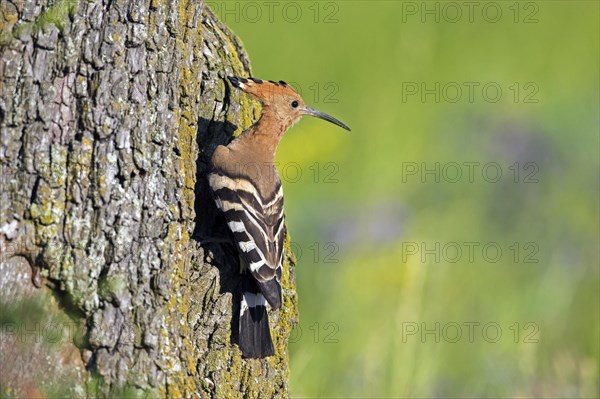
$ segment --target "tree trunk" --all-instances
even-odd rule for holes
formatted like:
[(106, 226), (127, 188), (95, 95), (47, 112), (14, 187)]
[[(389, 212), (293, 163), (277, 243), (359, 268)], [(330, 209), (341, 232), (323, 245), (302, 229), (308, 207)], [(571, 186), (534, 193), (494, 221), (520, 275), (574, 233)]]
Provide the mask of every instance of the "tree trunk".
[(257, 107), (240, 93), (229, 91), (226, 75), (251, 75), (247, 56), (236, 36), (199, 0), (32, 0), (3, 2), (0, 24), (0, 85), (1, 168), (0, 241), (2, 252), (0, 283), (2, 314), (0, 382), (3, 395), (21, 397), (40, 393), (66, 396), (113, 397), (119, 394), (134, 397), (288, 397), (287, 339), (297, 320), (293, 257), (288, 249), (283, 276), (283, 308), (271, 316), (271, 328), (277, 355), (263, 360), (243, 359), (236, 343), (238, 260), (233, 244), (209, 242), (210, 237), (226, 234), (226, 228), (212, 201), (204, 173), (211, 151), (251, 124), (257, 115)]

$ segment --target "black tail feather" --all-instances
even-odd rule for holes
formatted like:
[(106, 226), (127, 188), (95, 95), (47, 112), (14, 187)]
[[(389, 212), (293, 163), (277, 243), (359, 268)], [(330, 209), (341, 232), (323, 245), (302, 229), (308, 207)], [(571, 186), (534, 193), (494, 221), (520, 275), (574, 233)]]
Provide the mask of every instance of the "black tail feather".
[(272, 309), (276, 310), (281, 307), (281, 286), (279, 282), (277, 282), (275, 278), (263, 283), (256, 282), (261, 291), (265, 298), (268, 302)]
[(242, 277), (242, 302), (240, 311), (239, 338), (239, 345), (243, 355), (246, 358), (262, 358), (274, 355), (274, 347), (271, 339), (266, 300), (251, 274), (247, 273)]

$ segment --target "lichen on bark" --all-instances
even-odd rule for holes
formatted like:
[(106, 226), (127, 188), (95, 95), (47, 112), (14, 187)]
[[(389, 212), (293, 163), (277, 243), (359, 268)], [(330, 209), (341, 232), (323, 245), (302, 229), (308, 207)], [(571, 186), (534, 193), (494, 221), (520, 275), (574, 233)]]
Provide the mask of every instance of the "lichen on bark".
[[(226, 84), (226, 75), (251, 75), (248, 58), (239, 39), (201, 2), (193, 1), (72, 0), (3, 2), (0, 24), (0, 85), (1, 170), (0, 243), (2, 247), (1, 304), (26, 300), (9, 293), (28, 291), (34, 297), (52, 296), (57, 304), (48, 314), (66, 317), (81, 328), (81, 336), (64, 344), (79, 354), (60, 367), (77, 369), (67, 393), (103, 398), (126, 392), (128, 396), (173, 397), (288, 397), (287, 339), (297, 320), (294, 262), (288, 244), (284, 277), (284, 308), (270, 316), (277, 355), (264, 360), (245, 360), (232, 340), (232, 313), (235, 306), (238, 260), (228, 244), (200, 243), (198, 237), (206, 237), (222, 227), (203, 175), (211, 152), (254, 121), (259, 110), (240, 93), (230, 91)], [(29, 389), (55, 393), (51, 372), (44, 374), (44, 365), (33, 361), (29, 370), (10, 378), (0, 377), (2, 392), (19, 397)], [(10, 353), (14, 362), (24, 362), (23, 353)], [(23, 270), (30, 270), (34, 278), (23, 279)], [(41, 282), (41, 288), (32, 289), (32, 281)]]

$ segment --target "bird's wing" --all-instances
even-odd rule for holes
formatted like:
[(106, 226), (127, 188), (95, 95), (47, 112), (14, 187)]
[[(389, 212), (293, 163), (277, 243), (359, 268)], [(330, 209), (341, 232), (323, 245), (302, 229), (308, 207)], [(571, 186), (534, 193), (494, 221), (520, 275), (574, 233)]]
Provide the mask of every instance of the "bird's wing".
[(241, 176), (229, 176), (216, 168), (208, 175), (209, 183), (212, 189), (217, 207), (224, 213), (228, 224), (243, 257), (247, 262), (251, 272), (270, 305), (277, 310), (281, 304), (281, 279), (283, 255), (284, 225), (283, 200), (283, 194), (280, 181), (271, 198), (263, 198), (251, 181)]

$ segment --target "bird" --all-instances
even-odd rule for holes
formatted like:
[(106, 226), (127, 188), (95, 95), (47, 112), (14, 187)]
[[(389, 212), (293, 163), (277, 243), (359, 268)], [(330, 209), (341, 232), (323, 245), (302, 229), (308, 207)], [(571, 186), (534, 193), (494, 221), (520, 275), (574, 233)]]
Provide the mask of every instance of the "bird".
[(207, 176), (216, 206), (224, 215), (240, 258), (241, 294), (238, 344), (244, 358), (263, 358), (274, 355), (275, 351), (270, 332), (267, 304), (276, 312), (282, 305), (281, 283), (284, 252), (284, 200), (281, 180), (274, 165), (277, 147), (284, 133), (303, 116), (307, 115), (326, 120), (349, 131), (349, 127), (331, 116), (307, 106), (299, 94), (284, 81), (264, 81), (260, 79), (226, 76), (232, 86), (260, 102), (262, 107), (260, 118), (227, 145), (218, 145), (212, 155)]

